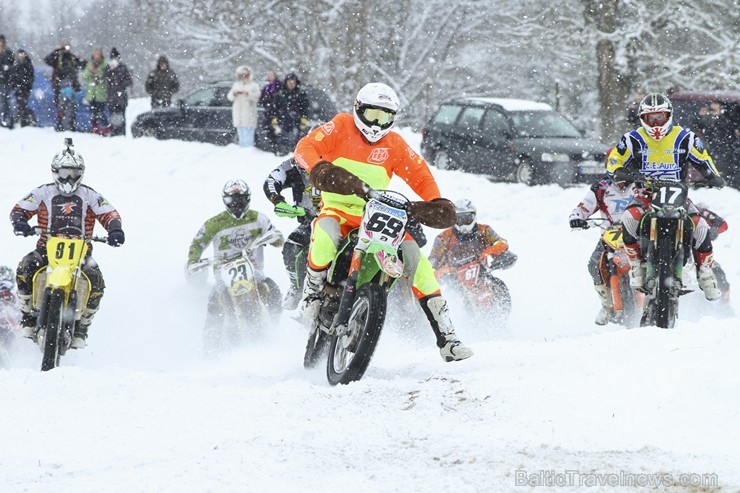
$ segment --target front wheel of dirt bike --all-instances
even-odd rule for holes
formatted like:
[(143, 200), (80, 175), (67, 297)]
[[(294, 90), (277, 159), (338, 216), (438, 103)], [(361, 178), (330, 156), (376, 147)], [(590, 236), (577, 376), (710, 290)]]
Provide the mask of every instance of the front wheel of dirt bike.
[(631, 287), (629, 283), (629, 276), (625, 275), (619, 277), (620, 293), (623, 307), (621, 324), (626, 328), (631, 329), (639, 326), (642, 314), (635, 291)]
[(327, 362), (327, 377), (331, 385), (344, 384), (360, 380), (368, 367), (383, 328), (386, 310), (387, 292), (383, 287), (374, 283), (369, 283), (361, 287), (356, 296), (350, 315), (346, 331), (332, 334)]
[(495, 277), (491, 277), (490, 282), (490, 287), (493, 293), (494, 304), (493, 311), (494, 316), (498, 321), (502, 323), (508, 320), (512, 307), (512, 298), (508, 287), (503, 280)]
[(672, 238), (661, 238), (660, 240), (656, 265), (657, 275), (655, 291), (655, 305), (654, 309), (656, 325), (660, 328), (672, 328), (675, 323), (677, 301), (673, 297), (673, 293), (676, 291), (673, 284), (675, 282)]
[(58, 366), (60, 358), (60, 346), (62, 342), (62, 329), (64, 305), (64, 293), (59, 290), (53, 290), (47, 299), (48, 304), (47, 309), (46, 325), (41, 329), (45, 330), (44, 340), (43, 355), (41, 371), (48, 371)]
[(304, 356), (304, 368), (309, 369), (314, 368), (326, 353), (329, 342), (329, 335), (323, 330), (317, 327), (312, 332), (309, 336)]

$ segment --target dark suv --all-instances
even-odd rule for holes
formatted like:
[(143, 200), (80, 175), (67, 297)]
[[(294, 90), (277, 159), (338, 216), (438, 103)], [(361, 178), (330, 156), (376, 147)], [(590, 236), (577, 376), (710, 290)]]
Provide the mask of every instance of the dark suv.
[(669, 96), (674, 108), (674, 122), (684, 127), (688, 127), (701, 137), (720, 172), (729, 184), (736, 188), (740, 188), (740, 91), (688, 91), (674, 93)]
[(451, 100), (443, 103), (424, 128), (421, 146), (422, 153), (429, 162), (441, 169), (456, 169), (489, 175), (491, 179), (521, 182), (529, 185), (549, 183), (567, 184), (581, 182), (591, 182), (605, 173), (604, 162), (607, 147), (596, 141), (585, 139), (573, 124), (547, 104), (524, 100), (481, 97), (465, 97)]
[[(185, 98), (180, 100), (172, 107), (155, 109), (138, 115), (132, 126), (132, 137), (153, 136), (159, 139), (175, 139), (204, 142), (223, 145), (237, 142), (236, 130), (233, 126), (232, 111), (232, 103), (226, 97), (233, 83), (228, 81), (214, 83), (196, 90)], [(307, 95), (309, 103), (309, 126), (331, 120), (337, 113), (335, 106), (329, 97), (321, 89), (308, 85), (300, 85)], [(272, 140), (267, 136), (268, 126), (264, 124), (263, 108), (258, 108), (258, 124), (255, 135), (255, 146), (263, 150), (272, 151)]]

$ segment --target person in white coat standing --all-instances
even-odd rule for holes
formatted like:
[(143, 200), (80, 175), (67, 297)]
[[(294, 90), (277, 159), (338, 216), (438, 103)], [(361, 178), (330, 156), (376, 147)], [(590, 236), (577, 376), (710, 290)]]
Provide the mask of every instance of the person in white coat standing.
[(236, 71), (236, 80), (226, 97), (233, 103), (232, 107), (233, 123), (237, 131), (239, 139), (239, 143), (241, 147), (250, 147), (254, 146), (254, 137), (258, 119), (257, 104), (260, 94), (260, 90), (257, 84), (251, 78), (251, 71), (249, 67), (245, 66), (239, 66)]

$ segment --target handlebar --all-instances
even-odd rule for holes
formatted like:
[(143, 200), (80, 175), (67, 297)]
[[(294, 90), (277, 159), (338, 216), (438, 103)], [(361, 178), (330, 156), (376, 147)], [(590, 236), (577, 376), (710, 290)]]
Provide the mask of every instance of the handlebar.
[[(48, 238), (55, 237), (63, 237), (65, 236), (56, 235), (49, 233), (44, 232), (40, 227), (36, 227), (28, 234), (24, 234), (21, 232), (13, 232), (17, 236), (21, 236), (25, 237), (30, 236), (42, 236)], [(69, 238), (83, 239), (87, 241), (98, 242), (103, 243), (107, 243), (109, 237), (105, 236), (93, 236), (88, 238), (84, 238), (77, 236), (70, 236)]]
[(213, 265), (218, 265), (228, 263), (246, 255), (256, 250), (277, 239), (279, 233), (275, 230), (267, 234), (262, 236), (252, 243), (249, 247), (234, 254), (217, 257), (213, 257), (202, 259), (194, 263), (188, 265), (188, 269), (192, 272), (196, 272)]
[(400, 209), (408, 210), (408, 206), (411, 202), (411, 200), (401, 193), (393, 190), (378, 190), (372, 189), (366, 193), (366, 198), (376, 200), (386, 205)]
[(668, 180), (657, 178), (652, 178), (644, 176), (640, 173), (633, 170), (626, 171), (622, 167), (623, 173), (619, 170), (615, 171), (613, 179), (616, 181), (618, 177), (620, 181), (631, 181), (645, 185), (653, 188), (657, 187), (674, 185), (677, 183), (682, 183), (688, 187), (699, 188), (721, 188), (721, 186), (715, 186), (707, 183), (706, 179), (702, 179), (695, 181), (683, 181)]

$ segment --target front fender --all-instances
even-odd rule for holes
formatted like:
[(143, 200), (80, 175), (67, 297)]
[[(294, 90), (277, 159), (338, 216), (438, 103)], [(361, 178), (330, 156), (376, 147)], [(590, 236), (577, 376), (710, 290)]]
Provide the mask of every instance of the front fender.
[(403, 272), (403, 262), (398, 258), (397, 251), (388, 246), (373, 243), (367, 249), (363, 256), (358, 283), (358, 287), (373, 279), (379, 270), (385, 273), (392, 278), (397, 278), (401, 276)]

